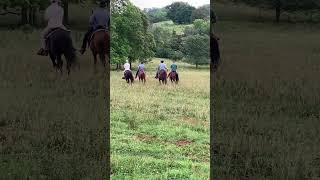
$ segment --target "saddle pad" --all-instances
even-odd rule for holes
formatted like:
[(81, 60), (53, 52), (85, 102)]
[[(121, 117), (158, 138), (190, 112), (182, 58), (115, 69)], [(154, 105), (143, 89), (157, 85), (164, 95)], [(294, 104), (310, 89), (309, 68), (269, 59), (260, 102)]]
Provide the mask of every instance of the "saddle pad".
[(105, 29), (98, 29), (94, 31), (91, 35), (89, 41), (90, 42), (93, 37), (95, 33), (102, 31), (109, 32)]
[(47, 39), (52, 35), (57, 32), (61, 30), (62, 31), (71, 32), (71, 30), (67, 30), (60, 28), (55, 28), (50, 31), (49, 32), (46, 36), (46, 40)]

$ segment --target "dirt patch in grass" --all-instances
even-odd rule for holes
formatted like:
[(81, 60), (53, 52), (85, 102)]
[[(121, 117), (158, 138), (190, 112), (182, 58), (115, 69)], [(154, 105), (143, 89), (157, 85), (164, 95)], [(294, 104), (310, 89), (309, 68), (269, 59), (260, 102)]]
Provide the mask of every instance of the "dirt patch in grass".
[(201, 126), (209, 127), (209, 122), (203, 121), (196, 119), (188, 117), (183, 117), (182, 121), (187, 124), (194, 126), (203, 125)]

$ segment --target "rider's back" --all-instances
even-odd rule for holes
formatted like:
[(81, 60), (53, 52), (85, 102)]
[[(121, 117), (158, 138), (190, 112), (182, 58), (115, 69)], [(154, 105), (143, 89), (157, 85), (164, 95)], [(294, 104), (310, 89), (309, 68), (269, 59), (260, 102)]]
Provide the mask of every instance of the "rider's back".
[(62, 7), (61, 7), (57, 4), (51, 4), (46, 10), (45, 15), (45, 19), (48, 20), (48, 27), (53, 28), (59, 27), (63, 26), (63, 20), (64, 12)]
[(103, 8), (100, 8), (96, 9), (91, 17), (90, 21), (91, 25), (94, 29), (95, 30), (99, 28), (100, 27), (104, 27), (102, 28), (106, 29), (108, 28), (109, 20), (109, 16), (108, 12), (104, 9)]

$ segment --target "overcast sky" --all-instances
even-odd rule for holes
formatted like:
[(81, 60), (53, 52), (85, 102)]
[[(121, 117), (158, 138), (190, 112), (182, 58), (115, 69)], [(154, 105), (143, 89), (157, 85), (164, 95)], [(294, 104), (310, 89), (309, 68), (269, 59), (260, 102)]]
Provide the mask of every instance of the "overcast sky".
[(210, 0), (130, 0), (133, 4), (137, 6), (141, 9), (148, 8), (156, 7), (159, 8), (169, 5), (174, 2), (179, 1), (181, 1), (186, 2), (195, 7), (202, 6), (200, 5), (210, 4)]

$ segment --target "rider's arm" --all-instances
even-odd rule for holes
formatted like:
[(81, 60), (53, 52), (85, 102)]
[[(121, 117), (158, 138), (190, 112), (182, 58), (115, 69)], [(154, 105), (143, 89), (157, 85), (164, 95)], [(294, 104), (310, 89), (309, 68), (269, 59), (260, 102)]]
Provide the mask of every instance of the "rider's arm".
[(94, 22), (94, 16), (93, 13), (90, 17), (89, 22), (90, 25), (92, 26)]
[(44, 14), (44, 20), (47, 21), (49, 20), (50, 12), (49, 8), (47, 8)]

